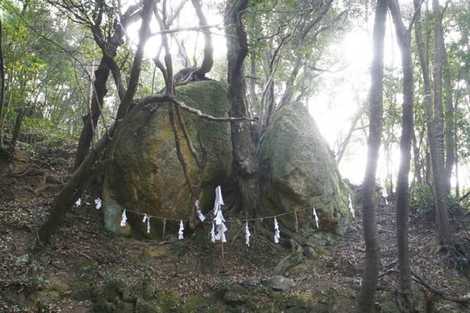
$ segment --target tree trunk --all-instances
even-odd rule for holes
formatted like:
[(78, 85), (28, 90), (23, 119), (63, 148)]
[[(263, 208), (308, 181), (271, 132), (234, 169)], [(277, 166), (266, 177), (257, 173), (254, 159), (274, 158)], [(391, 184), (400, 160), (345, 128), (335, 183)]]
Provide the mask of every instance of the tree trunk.
[[(242, 15), (248, 4), (248, 0), (232, 0), (227, 2), (224, 20), (226, 28), (227, 40), (228, 82), (228, 96), (231, 106), (230, 115), (233, 117), (243, 117), (249, 114), (245, 96), (245, 84), (243, 76), (243, 63), (248, 51), (247, 44), (247, 37), (242, 20)], [(257, 170), (258, 166), (256, 156), (256, 147), (251, 134), (250, 121), (232, 121), (231, 126), (231, 135), (233, 150), (233, 162), (235, 177), (240, 194), (240, 207), (244, 210), (246, 214), (255, 215), (258, 202), (258, 193)]]
[(402, 294), (403, 308), (406, 312), (414, 312), (411, 296), (411, 275), (408, 240), (409, 216), (409, 176), (411, 156), (411, 144), (413, 132), (413, 104), (414, 92), (413, 67), (410, 44), (410, 34), (403, 23), (402, 18), (397, 0), (388, 0), (388, 5), (394, 22), (399, 48), (400, 46), (403, 74), (403, 94), (402, 117), (402, 129), (400, 143), (401, 158), (398, 175), (396, 198), (396, 209), (397, 231), (400, 288)]
[(209, 28), (207, 28), (208, 24), (203, 11), (201, 7), (201, 0), (191, 0), (193, 6), (195, 10), (199, 20), (199, 25), (201, 26), (204, 37), (205, 42), (204, 51), (204, 55), (202, 63), (200, 67), (196, 70), (194, 74), (199, 78), (203, 78), (212, 68), (213, 64), (213, 52), (211, 32)]
[(127, 90), (119, 106), (115, 124), (110, 129), (108, 134), (106, 134), (88, 154), (80, 165), (74, 172), (64, 187), (54, 200), (48, 219), (40, 228), (38, 232), (38, 237), (39, 243), (48, 243), (52, 235), (58, 228), (61, 224), (65, 216), (66, 212), (80, 196), (83, 190), (83, 187), (87, 180), (92, 174), (93, 170), (93, 166), (98, 157), (105, 149), (113, 134), (114, 130), (127, 113), (129, 107), (135, 95), (140, 75), (143, 53), (143, 49), (149, 36), (150, 26), (149, 28), (154, 0), (143, 0), (143, 7), (141, 28), (139, 32), (139, 42), (130, 72), (130, 76)]
[(422, 185), (423, 181), (422, 168), (420, 157), (420, 147), (417, 141), (416, 135), (414, 131), (412, 133), (412, 139), (413, 155), (414, 171), (414, 175), (415, 181), (418, 185)]
[(444, 96), (445, 104), (445, 140), (446, 150), (445, 169), (446, 191), (447, 194), (450, 195), (451, 183), (451, 178), (453, 169), (455, 162), (455, 131), (456, 131), (454, 122), (455, 116), (455, 112), (452, 93), (452, 81), (451, 72), (449, 67), (448, 58), (446, 50), (443, 35), (441, 28), (441, 38), (439, 39), (443, 53), (444, 59), (444, 68), (445, 98)]
[(455, 126), (456, 124), (456, 116), (455, 112), (458, 112), (458, 102), (456, 98), (454, 109), (454, 146), (455, 166), (455, 175), (456, 179), (455, 190), (455, 195), (456, 199), (460, 199), (460, 192), (459, 169), (459, 162), (458, 149), (459, 145), (457, 129)]
[(74, 170), (77, 169), (89, 151), (94, 134), (95, 129), (96, 129), (101, 112), (104, 97), (107, 92), (106, 85), (110, 72), (109, 68), (107, 67), (105, 58), (103, 56), (98, 67), (98, 68), (95, 72), (95, 79), (93, 83), (93, 87), (90, 111), (83, 118), (84, 125), (81, 132), (75, 159)]
[(381, 142), (383, 119), (383, 62), (384, 44), (385, 26), (387, 6), (385, 0), (378, 0), (375, 15), (373, 41), (374, 39), (374, 56), (371, 71), (371, 86), (369, 98), (369, 122), (368, 157), (364, 181), (362, 186), (364, 238), (366, 247), (365, 266), (363, 277), (363, 282), (360, 293), (357, 312), (362, 313), (375, 312), (375, 296), (378, 278), (379, 264), (379, 250), (376, 235), (376, 211), (377, 199), (375, 199), (375, 182), (379, 149)]
[(349, 144), (353, 134), (356, 129), (356, 126), (359, 121), (364, 113), (364, 108), (362, 104), (361, 106), (355, 114), (351, 123), (351, 125), (345, 138), (338, 148), (338, 152), (336, 154), (336, 161), (338, 165), (339, 165), (346, 151), (347, 147)]
[(4, 97), (5, 89), (5, 70), (4, 66), (3, 45), (3, 32), (2, 21), (0, 18), (0, 150), (2, 150), (4, 146), (4, 128), (4, 121), (4, 109), (6, 105), (4, 101), (5, 95)]
[[(415, 34), (423, 80), (424, 94), (423, 102), (426, 119), (427, 131), (432, 177), (433, 193), (434, 197), (436, 221), (438, 228), (440, 244), (446, 247), (450, 242), (450, 230), (448, 214), (447, 194), (445, 192), (446, 187), (443, 149), (443, 134), (439, 115), (442, 117), (442, 108), (433, 113), (433, 109), (435, 109), (436, 105), (433, 106), (433, 99), (431, 95), (431, 86), (429, 68), (429, 64), (426, 53), (425, 46), (423, 39), (419, 11), (417, 11), (415, 29)], [(438, 65), (434, 64), (435, 80), (439, 79), (439, 75)], [(441, 99), (434, 94), (434, 101)], [(415, 7), (420, 1), (415, 0)], [(436, 88), (440, 83), (434, 82)], [(435, 55), (435, 59), (439, 59), (439, 55)], [(437, 26), (434, 31), (439, 31)], [(440, 49), (437, 44), (436, 48)]]
[(17, 115), (16, 117), (11, 141), (8, 148), (8, 152), (9, 158), (13, 158), (14, 157), (17, 141), (20, 134), (21, 128), (27, 109), (28, 108), (21, 108), (16, 110), (17, 111)]
[(138, 87), (139, 80), (141, 71), (141, 67), (144, 53), (144, 49), (147, 41), (150, 35), (150, 28), (149, 23), (151, 19), (153, 10), (154, 0), (143, 0), (142, 19), (142, 25), (139, 31), (139, 43), (136, 50), (134, 59), (130, 70), (130, 74), (127, 89), (125, 93), (119, 106), (116, 119), (118, 120), (124, 117), (127, 113), (130, 107)]
[(445, 247), (449, 246), (451, 239), (448, 212), (448, 191), (446, 177), (444, 150), (444, 134), (442, 98), (442, 79), (444, 56), (443, 45), (441, 41), (443, 37), (442, 30), (442, 12), (438, 0), (433, 0), (434, 30), (434, 42), (433, 71), (434, 110), (433, 123), (433, 128), (434, 132), (432, 137), (431, 152), (431, 159), (435, 158), (433, 172), (437, 199), (437, 221), (441, 245)]
[(73, 174), (59, 194), (54, 200), (50, 214), (46, 222), (40, 228), (38, 232), (38, 239), (40, 244), (46, 244), (49, 242), (52, 235), (62, 223), (68, 209), (72, 207), (74, 203), (80, 196), (83, 190), (84, 185), (92, 173), (93, 165), (100, 154), (103, 152), (109, 141), (109, 137), (105, 135), (92, 150), (88, 153), (83, 161)]

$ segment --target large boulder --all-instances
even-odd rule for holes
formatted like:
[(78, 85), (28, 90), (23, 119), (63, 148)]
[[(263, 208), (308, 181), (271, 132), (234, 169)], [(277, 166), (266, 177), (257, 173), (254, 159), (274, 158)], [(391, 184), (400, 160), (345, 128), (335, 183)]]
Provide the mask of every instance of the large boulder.
[[(313, 119), (305, 107), (299, 104), (293, 104), (284, 107), (274, 114), (271, 124), (261, 139), (261, 144), (259, 154), (263, 206), (264, 214), (297, 211), (297, 225), (300, 229), (310, 231), (314, 229), (312, 213), (312, 208), (315, 207), (320, 220), (320, 230), (338, 233), (343, 233), (350, 218), (350, 213), (348, 207), (348, 198), (349, 190), (343, 182), (339, 174), (335, 160)], [(294, 229), (295, 220), (290, 214), (279, 219), (284, 225)]]
[[(191, 191), (187, 183), (177, 152), (174, 133), (169, 115), (171, 103), (165, 102), (144, 107), (136, 106), (114, 134), (112, 143), (107, 153), (107, 161), (105, 169), (104, 195), (105, 227), (114, 233), (130, 233), (132, 225), (141, 227), (141, 217), (128, 215), (131, 227), (119, 227), (122, 209), (126, 208), (130, 210), (166, 218), (187, 220), (194, 214), (194, 207), (191, 198)], [(199, 162), (196, 161), (186, 140), (183, 129), (175, 116), (180, 151), (186, 165), (188, 175), (196, 193), (201, 197), (203, 207), (208, 207), (215, 186), (224, 183), (230, 176), (232, 165), (232, 154), (229, 123), (210, 121), (180, 109), (188, 133)], [(178, 99), (188, 105), (211, 115), (221, 117), (227, 116), (229, 110), (226, 89), (221, 83), (214, 81), (201, 81), (191, 83), (177, 88)], [(154, 219), (154, 223), (160, 222)]]
[[(148, 106), (136, 106), (115, 132), (112, 143), (107, 152), (103, 195), (104, 199), (105, 227), (115, 233), (131, 233), (132, 229), (144, 234), (144, 227), (141, 215), (128, 214), (130, 227), (119, 227), (123, 209), (176, 220), (187, 220), (194, 216), (194, 208), (191, 197), (191, 192), (184, 174), (180, 160), (182, 155), (194, 191), (201, 200), (201, 207), (206, 209), (212, 206), (214, 187), (221, 184), (229, 188), (232, 165), (232, 149), (230, 131), (230, 123), (209, 121), (191, 113), (180, 110), (197, 157), (197, 162), (188, 145), (182, 128), (177, 118), (175, 120), (181, 153), (178, 157), (170, 115), (171, 104), (165, 102)], [(342, 234), (350, 218), (348, 203), (349, 190), (341, 180), (334, 158), (306, 108), (296, 103), (282, 108), (274, 114), (272, 123), (261, 138), (258, 154), (260, 169), (262, 207), (259, 216), (297, 211), (297, 220), (290, 214), (278, 219), (285, 229), (295, 230), (295, 220), (300, 229), (316, 235), (312, 214), (312, 207), (316, 207), (320, 222), (320, 230)], [(229, 106), (225, 87), (217, 81), (201, 81), (178, 87), (177, 92), (178, 98), (186, 104), (214, 116), (228, 116)], [(161, 235), (162, 220), (152, 219), (152, 235)], [(172, 234), (176, 234), (177, 222), (165, 224), (165, 228)]]

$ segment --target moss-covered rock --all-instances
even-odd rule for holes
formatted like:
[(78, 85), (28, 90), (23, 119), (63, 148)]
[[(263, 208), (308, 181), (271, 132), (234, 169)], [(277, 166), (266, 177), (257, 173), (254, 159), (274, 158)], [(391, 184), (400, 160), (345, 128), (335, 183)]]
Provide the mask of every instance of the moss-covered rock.
[[(185, 178), (181, 163), (177, 155), (175, 137), (170, 120), (170, 109), (172, 104), (165, 102), (145, 107), (135, 107), (116, 131), (110, 148), (107, 152), (104, 189), (105, 226), (108, 230), (119, 233), (131, 234), (131, 229), (118, 227), (121, 214), (123, 208), (153, 215), (185, 220), (194, 213), (191, 201), (191, 192)], [(213, 188), (218, 184), (224, 183), (230, 175), (232, 163), (232, 156), (230, 134), (230, 124), (225, 122), (215, 122), (204, 119), (180, 109), (189, 136), (195, 149), (198, 161), (194, 157), (186, 140), (183, 129), (175, 115), (176, 131), (191, 183), (201, 199), (203, 207), (209, 207)], [(215, 81), (199, 81), (177, 88), (177, 94), (180, 101), (205, 113), (220, 117), (227, 116), (229, 108), (225, 86)], [(141, 216), (135, 219), (129, 214), (130, 225), (142, 227)], [(158, 230), (153, 233), (159, 234), (160, 224), (153, 224), (152, 228)]]
[[(130, 227), (118, 227), (123, 209), (169, 218), (186, 220), (194, 215), (191, 193), (177, 154), (174, 134), (170, 121), (170, 102), (145, 107), (137, 106), (132, 110), (116, 131), (111, 145), (107, 152), (104, 188), (105, 225), (108, 230), (127, 235), (134, 233), (131, 227), (137, 228), (141, 234), (145, 233), (141, 216), (128, 215)], [(295, 210), (302, 230), (309, 231), (303, 235), (311, 235), (313, 229), (312, 206), (316, 207), (320, 220), (320, 230), (342, 233), (350, 217), (348, 206), (348, 188), (341, 180), (334, 158), (306, 108), (295, 103), (281, 108), (273, 117), (273, 122), (262, 137), (258, 153), (262, 193), (262, 206), (260, 216)], [(213, 196), (213, 188), (217, 185), (229, 181), (232, 165), (232, 148), (229, 123), (209, 121), (187, 112), (181, 111), (190, 138), (197, 156), (193, 156), (185, 138), (183, 130), (176, 119), (178, 138), (191, 183), (204, 208), (210, 208)], [(177, 88), (178, 98), (188, 105), (215, 116), (226, 116), (229, 109), (226, 91), (222, 84), (214, 81), (200, 81)], [(286, 215), (279, 220), (285, 226), (294, 229), (294, 215)], [(152, 222), (152, 234), (160, 235), (163, 222), (154, 218)], [(177, 233), (177, 225), (165, 224), (167, 233)]]
[[(342, 233), (350, 217), (348, 206), (348, 189), (341, 179), (333, 156), (321, 135), (307, 109), (299, 104), (294, 104), (281, 108), (273, 117), (273, 121), (262, 138), (259, 154), (263, 195), (263, 209), (268, 213), (276, 213), (296, 210), (300, 226), (305, 230), (313, 230), (312, 206), (316, 208), (320, 221), (320, 230)], [(294, 218), (288, 215), (281, 218), (282, 224), (294, 229)]]

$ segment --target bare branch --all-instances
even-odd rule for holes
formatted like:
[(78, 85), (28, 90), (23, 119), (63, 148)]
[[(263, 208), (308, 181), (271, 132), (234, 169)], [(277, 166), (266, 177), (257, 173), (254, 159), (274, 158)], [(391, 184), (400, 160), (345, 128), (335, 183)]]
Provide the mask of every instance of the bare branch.
[(136, 101), (136, 105), (140, 105), (147, 106), (157, 103), (157, 104), (161, 104), (167, 102), (173, 103), (183, 110), (196, 115), (201, 118), (212, 121), (226, 122), (235, 121), (257, 121), (259, 118), (237, 117), (220, 117), (214, 116), (210, 114), (205, 113), (198, 109), (192, 107), (186, 104), (182, 101), (170, 95), (158, 95), (146, 97)]
[(166, 34), (171, 34), (180, 32), (195, 31), (204, 31), (208, 29), (215, 28), (220, 29), (222, 25), (218, 24), (215, 24), (211, 25), (200, 26), (190, 27), (184, 27), (171, 29), (167, 29), (152, 33), (150, 37)]
[(213, 54), (212, 39), (210, 31), (209, 32), (207, 21), (201, 7), (201, 3), (200, 0), (191, 0), (199, 20), (199, 24), (202, 29), (204, 36), (205, 43), (204, 50), (204, 57), (201, 66), (194, 73), (194, 75), (202, 77), (212, 69), (213, 63)]
[(136, 92), (140, 75), (143, 56), (145, 44), (149, 37), (150, 31), (150, 22), (152, 14), (152, 8), (154, 1), (152, 0), (144, 0), (144, 3), (142, 13), (142, 22), (141, 27), (139, 33), (139, 42), (131, 69), (131, 71), (127, 89), (123, 99), (120, 104), (116, 118), (119, 119), (125, 116), (129, 108), (133, 98)]

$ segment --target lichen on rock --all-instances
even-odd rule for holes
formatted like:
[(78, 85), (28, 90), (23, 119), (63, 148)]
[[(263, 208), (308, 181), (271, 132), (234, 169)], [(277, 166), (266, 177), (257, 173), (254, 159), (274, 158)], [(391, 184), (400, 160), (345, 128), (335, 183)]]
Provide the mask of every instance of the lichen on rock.
[[(333, 156), (306, 108), (298, 104), (291, 104), (283, 107), (274, 114), (271, 124), (261, 138), (258, 153), (262, 205), (257, 215), (263, 216), (287, 212), (297, 212), (297, 220), (302, 229), (311, 233), (316, 229), (311, 208), (316, 207), (320, 220), (320, 230), (335, 233), (343, 233), (350, 218), (348, 206), (348, 188), (342, 181)], [(169, 117), (170, 103), (164, 102), (147, 107), (135, 106), (116, 131), (106, 157), (104, 188), (105, 223), (108, 230), (127, 235), (132, 233), (131, 227), (119, 227), (120, 214), (125, 207), (129, 210), (172, 219), (186, 220), (194, 214), (191, 192), (177, 154), (174, 132)], [(230, 123), (210, 121), (181, 110), (188, 134), (196, 152), (194, 157), (185, 139), (182, 127), (176, 122), (181, 154), (187, 167), (187, 173), (201, 203), (201, 208), (210, 209), (214, 186), (230, 181), (232, 165), (232, 147), (230, 131)], [(179, 100), (192, 107), (214, 116), (228, 116), (229, 108), (226, 89), (221, 83), (214, 81), (200, 81), (177, 87), (177, 93)], [(130, 226), (140, 228), (140, 233), (145, 233), (141, 216), (134, 217), (129, 213)], [(294, 215), (285, 215), (279, 221), (284, 225), (294, 230)], [(161, 234), (162, 220), (152, 219), (153, 233)], [(176, 224), (166, 228), (175, 234), (177, 230)]]
[[(272, 122), (261, 139), (259, 156), (263, 202), (262, 210), (268, 213), (292, 212), (297, 211), (299, 224), (305, 229), (315, 229), (312, 208), (315, 207), (318, 213), (320, 221), (320, 230), (338, 233), (343, 233), (350, 218), (348, 207), (348, 196), (349, 190), (342, 180), (333, 156), (306, 107), (299, 104), (293, 104), (283, 107), (274, 114)], [(294, 218), (288, 215), (280, 220), (294, 230)]]
[[(173, 219), (187, 220), (193, 213), (193, 205), (191, 201), (191, 190), (187, 182), (177, 153), (174, 133), (169, 119), (170, 102), (164, 102), (147, 107), (135, 107), (115, 132), (112, 143), (107, 152), (104, 189), (105, 227), (115, 233), (130, 233), (130, 229), (119, 227), (120, 212), (125, 209)], [(226, 181), (230, 175), (232, 164), (232, 151), (230, 136), (230, 126), (228, 122), (208, 121), (186, 111), (180, 110), (189, 136), (195, 149), (199, 165), (193, 156), (184, 136), (183, 129), (175, 117), (181, 153), (186, 164), (191, 183), (201, 199), (202, 206), (208, 208), (214, 186)], [(192, 107), (214, 116), (224, 117), (228, 115), (229, 108), (225, 86), (217, 81), (201, 81), (177, 87), (177, 96), (179, 100)], [(130, 215), (129, 220), (131, 225), (140, 227), (138, 220)], [(161, 221), (151, 220), (153, 229), (160, 226)]]

